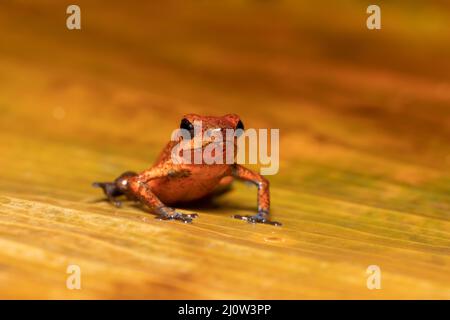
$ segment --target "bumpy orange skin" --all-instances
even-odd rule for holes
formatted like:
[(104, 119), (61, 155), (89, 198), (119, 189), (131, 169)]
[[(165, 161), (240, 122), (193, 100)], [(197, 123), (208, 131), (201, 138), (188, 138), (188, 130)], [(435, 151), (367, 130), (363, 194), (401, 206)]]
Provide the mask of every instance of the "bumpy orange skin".
[[(201, 199), (214, 193), (217, 189), (230, 184), (234, 178), (251, 182), (258, 186), (258, 214), (253, 216), (236, 216), (234, 217), (252, 222), (268, 223), (275, 225), (281, 225), (276, 222), (272, 222), (268, 220), (270, 206), (269, 183), (264, 177), (237, 164), (190, 164), (174, 163), (171, 154), (175, 145), (181, 143), (194, 154), (196, 152), (203, 152), (204, 149), (212, 140), (200, 145), (195, 145), (195, 137), (200, 138), (208, 129), (220, 130), (224, 138), (226, 129), (235, 129), (240, 120), (238, 116), (233, 113), (222, 117), (204, 116), (189, 114), (184, 116), (191, 124), (201, 120), (202, 130), (195, 135), (194, 139), (173, 141), (168, 143), (153, 166), (139, 174), (120, 176), (114, 183), (120, 190), (130, 198), (138, 200), (147, 206), (162, 219), (175, 219), (190, 223), (194, 215), (181, 214), (167, 206), (185, 202)], [(233, 143), (236, 151), (236, 137), (227, 143)], [(223, 147), (225, 151), (225, 143)]]

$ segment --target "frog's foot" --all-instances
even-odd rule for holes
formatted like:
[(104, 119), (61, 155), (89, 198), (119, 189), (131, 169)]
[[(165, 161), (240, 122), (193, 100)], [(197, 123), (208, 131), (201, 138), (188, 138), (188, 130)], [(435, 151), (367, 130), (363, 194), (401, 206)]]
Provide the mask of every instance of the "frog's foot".
[(95, 182), (91, 185), (94, 187), (101, 188), (107, 197), (110, 202), (115, 206), (120, 208), (122, 204), (123, 203), (115, 198), (124, 194), (123, 193), (116, 184), (115, 182)]
[(257, 223), (268, 224), (276, 226), (280, 226), (283, 225), (279, 222), (274, 221), (270, 221), (268, 218), (269, 215), (268, 212), (262, 210), (258, 212), (258, 214), (252, 216), (248, 215), (244, 216), (238, 215), (234, 215), (233, 218), (246, 221), (253, 224)]
[(190, 214), (185, 214), (178, 212), (171, 208), (165, 207), (164, 206), (163, 212), (159, 214), (156, 218), (156, 219), (163, 220), (178, 220), (185, 223), (192, 223), (193, 219), (198, 217), (198, 214), (194, 213)]

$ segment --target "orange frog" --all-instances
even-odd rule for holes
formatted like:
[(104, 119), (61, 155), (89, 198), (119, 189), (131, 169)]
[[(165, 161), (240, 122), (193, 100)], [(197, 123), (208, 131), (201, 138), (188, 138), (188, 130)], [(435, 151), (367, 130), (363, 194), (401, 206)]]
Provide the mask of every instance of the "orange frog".
[[(170, 207), (178, 203), (184, 203), (216, 195), (230, 185), (234, 178), (250, 182), (256, 185), (258, 189), (258, 210), (257, 214), (250, 216), (235, 215), (234, 218), (243, 220), (253, 223), (262, 223), (280, 226), (280, 223), (269, 220), (270, 197), (269, 192), (269, 181), (262, 176), (236, 163), (237, 135), (227, 136), (227, 129), (241, 131), (245, 129), (238, 115), (230, 114), (221, 117), (203, 116), (192, 114), (187, 114), (182, 118), (180, 128), (189, 135), (180, 136), (176, 141), (169, 142), (153, 166), (139, 174), (132, 172), (125, 172), (112, 182), (95, 182), (92, 186), (102, 188), (107, 197), (115, 206), (120, 207), (122, 203), (115, 198), (124, 194), (129, 200), (136, 200), (147, 206), (156, 214), (158, 219), (171, 220), (179, 220), (189, 224), (198, 214), (183, 214)], [(223, 152), (223, 160), (229, 150), (225, 146), (233, 145), (231, 160), (231, 164), (224, 161), (212, 163), (204, 158), (204, 150), (210, 146), (219, 147)], [(193, 160), (196, 154), (202, 154), (201, 163), (189, 163), (174, 161), (173, 150), (177, 145), (182, 148), (184, 152), (190, 152)], [(224, 139), (220, 140), (214, 135), (204, 134), (218, 131)], [(211, 152), (212, 156), (218, 156)]]

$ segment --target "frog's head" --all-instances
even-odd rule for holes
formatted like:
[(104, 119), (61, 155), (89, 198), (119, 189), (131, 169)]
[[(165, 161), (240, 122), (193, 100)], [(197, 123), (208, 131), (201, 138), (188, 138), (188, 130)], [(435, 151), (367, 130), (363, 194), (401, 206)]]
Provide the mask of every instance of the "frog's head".
[(203, 116), (195, 114), (187, 114), (182, 119), (180, 125), (180, 129), (184, 129), (184, 135), (180, 139), (180, 144), (185, 150), (204, 151), (208, 145), (217, 146), (223, 150), (231, 144), (234, 146), (233, 150), (234, 152), (233, 159), (236, 154), (236, 148), (238, 135), (244, 130), (244, 126), (238, 115), (234, 114), (228, 114), (220, 117), (214, 116)]

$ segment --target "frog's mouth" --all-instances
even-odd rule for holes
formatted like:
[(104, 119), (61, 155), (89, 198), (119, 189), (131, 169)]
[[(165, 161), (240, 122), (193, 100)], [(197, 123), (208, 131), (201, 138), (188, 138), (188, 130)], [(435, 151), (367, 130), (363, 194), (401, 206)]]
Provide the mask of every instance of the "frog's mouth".
[(202, 141), (202, 146), (191, 149), (191, 150), (194, 154), (198, 153), (202, 155), (202, 157), (207, 156), (209, 155), (205, 154), (205, 150), (208, 146), (212, 147), (208, 148), (211, 153), (211, 156), (215, 157), (216, 155), (216, 151), (219, 150), (224, 156), (228, 154), (232, 155), (232, 157), (234, 160), (237, 154), (237, 146), (236, 141), (230, 140), (213, 141), (209, 140), (211, 141)]
[[(201, 146), (194, 147), (186, 145), (183, 147), (185, 148), (177, 149), (175, 153), (177, 158), (185, 159), (184, 161), (189, 161), (186, 163), (191, 163), (191, 161), (196, 161), (196, 159), (202, 159), (201, 164), (205, 163), (211, 164), (210, 159), (215, 160), (222, 159), (221, 164), (233, 164), (236, 158), (237, 154), (237, 146), (236, 141), (225, 139), (227, 140), (214, 141), (209, 140), (201, 142)], [(187, 152), (190, 155), (185, 158), (185, 156)]]
[(233, 140), (224, 140), (218, 141), (211, 140), (207, 141), (202, 141), (202, 146), (200, 147), (194, 148), (194, 150), (201, 149), (203, 149), (211, 144), (217, 146), (223, 145), (224, 149), (230, 147), (230, 148), (232, 147), (236, 148), (236, 142)]

